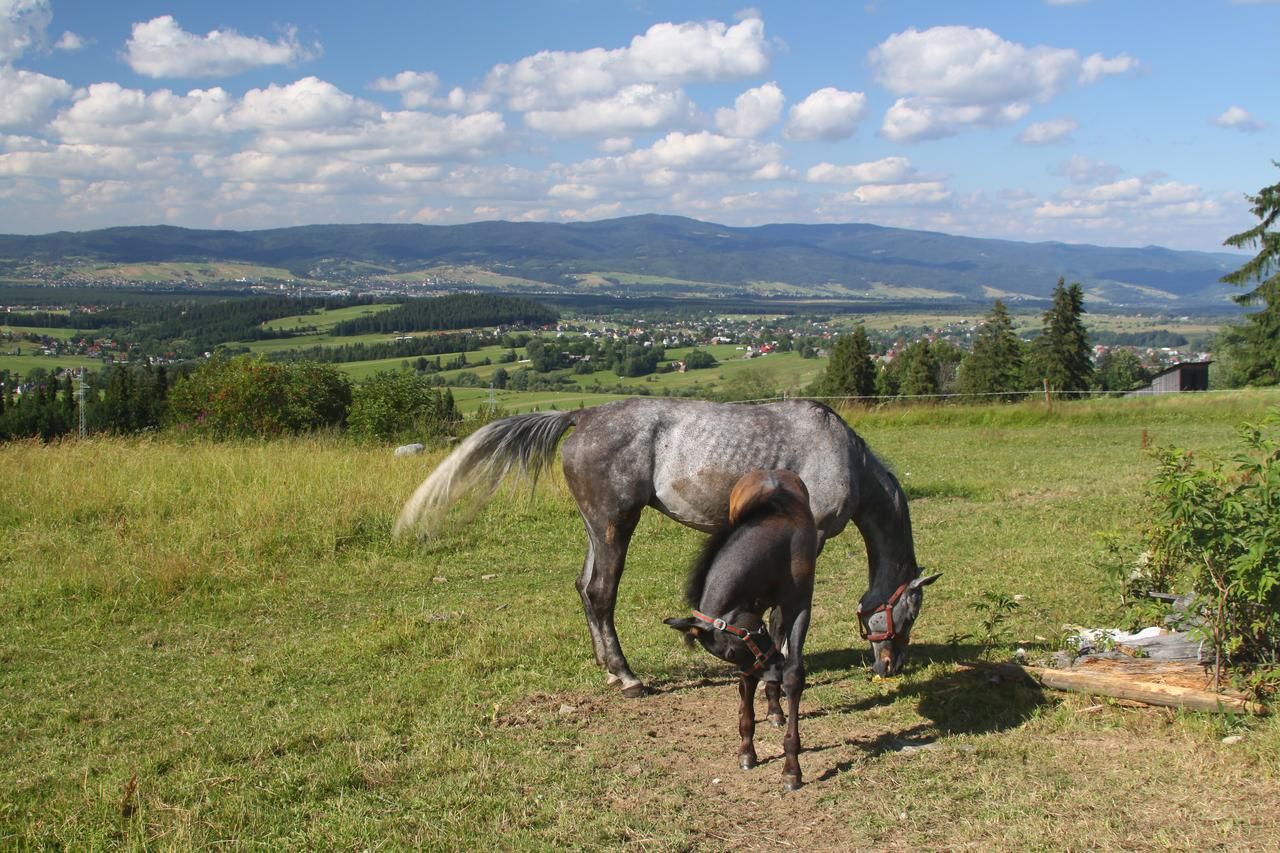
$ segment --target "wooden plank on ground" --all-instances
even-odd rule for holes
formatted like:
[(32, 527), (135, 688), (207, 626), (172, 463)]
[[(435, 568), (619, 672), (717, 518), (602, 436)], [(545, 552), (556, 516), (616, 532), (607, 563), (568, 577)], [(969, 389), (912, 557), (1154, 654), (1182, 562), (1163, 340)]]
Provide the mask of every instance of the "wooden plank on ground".
[(1265, 706), (1245, 699), (1199, 689), (1136, 680), (1126, 675), (1081, 672), (1020, 665), (1013, 663), (995, 663), (975, 661), (962, 664), (964, 666), (997, 673), (1004, 677), (1029, 679), (1038, 684), (1055, 689), (1138, 701), (1146, 704), (1200, 711), (1260, 714), (1267, 714)]

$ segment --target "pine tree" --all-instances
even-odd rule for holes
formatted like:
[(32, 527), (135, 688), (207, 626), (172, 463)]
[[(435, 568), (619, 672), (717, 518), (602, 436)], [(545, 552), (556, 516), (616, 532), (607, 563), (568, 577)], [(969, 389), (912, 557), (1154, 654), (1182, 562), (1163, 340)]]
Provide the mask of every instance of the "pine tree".
[[(1012, 319), (1003, 301), (996, 299), (974, 341), (972, 353), (962, 362), (959, 387), (963, 394), (996, 394), (1019, 391), (1024, 384), (1024, 344), (1014, 332)], [(1015, 395), (1011, 395), (1005, 399), (1013, 399)]]
[[(1260, 220), (1255, 227), (1227, 238), (1224, 243), (1235, 248), (1258, 247), (1258, 254), (1238, 270), (1221, 278), (1222, 282), (1247, 287), (1256, 282), (1252, 290), (1233, 297), (1238, 304), (1249, 306), (1262, 305), (1261, 310), (1247, 315), (1245, 325), (1231, 327), (1226, 338), (1245, 382), (1262, 385), (1280, 384), (1280, 231), (1271, 230), (1280, 218), (1280, 182), (1261, 189), (1256, 196), (1245, 196), (1252, 206), (1251, 213)], [(1279, 168), (1280, 162), (1273, 161)]]
[(900, 388), (900, 393), (905, 396), (913, 396), (937, 394), (939, 390), (936, 377), (937, 369), (937, 361), (928, 340), (920, 340), (908, 346), (901, 356), (905, 361)]
[(852, 334), (841, 336), (834, 346), (825, 371), (815, 389), (820, 396), (870, 396), (876, 393), (876, 373), (870, 341), (863, 327), (859, 325)]
[(1073, 283), (1068, 287), (1061, 277), (1054, 289), (1052, 306), (1043, 316), (1043, 333), (1034, 343), (1031, 365), (1034, 373), (1047, 380), (1051, 390), (1066, 396), (1076, 396), (1089, 389), (1093, 371), (1087, 332), (1083, 324), (1083, 292), (1079, 283)]

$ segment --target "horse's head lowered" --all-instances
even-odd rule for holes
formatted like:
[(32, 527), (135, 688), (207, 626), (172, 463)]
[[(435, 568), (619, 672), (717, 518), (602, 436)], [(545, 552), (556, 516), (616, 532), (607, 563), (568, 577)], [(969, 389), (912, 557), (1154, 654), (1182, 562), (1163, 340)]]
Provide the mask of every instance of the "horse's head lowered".
[(692, 618), (677, 618), (664, 620), (666, 624), (684, 633), (687, 641), (697, 640), (712, 655), (738, 666), (741, 673), (755, 676), (771, 664), (782, 661), (782, 656), (759, 617), (750, 613), (741, 614), (740, 620), (745, 627), (728, 623), (723, 619), (709, 616), (694, 609)]
[(923, 588), (937, 580), (942, 573), (936, 573), (925, 577), (918, 576), (902, 583), (881, 604), (873, 605), (868, 599), (870, 592), (863, 597), (857, 612), (859, 630), (862, 637), (870, 641), (873, 653), (873, 671), (882, 677), (895, 675), (901, 671), (905, 662), (910, 632), (920, 612), (923, 599)]

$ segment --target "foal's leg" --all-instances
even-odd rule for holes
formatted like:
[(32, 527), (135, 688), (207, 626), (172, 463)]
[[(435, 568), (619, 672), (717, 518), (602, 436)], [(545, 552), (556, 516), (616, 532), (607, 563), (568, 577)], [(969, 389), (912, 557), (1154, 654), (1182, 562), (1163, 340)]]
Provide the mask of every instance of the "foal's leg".
[[(764, 673), (765, 687), (765, 693), (767, 705), (766, 717), (774, 725), (780, 728), (785, 725), (786, 718), (781, 706), (780, 699), (782, 691), (780, 667), (772, 667)], [(770, 611), (770, 633), (776, 649), (783, 649), (786, 642), (786, 637), (783, 633), (779, 608), (775, 607)]]
[(791, 791), (799, 789), (802, 784), (802, 775), (798, 757), (801, 746), (798, 725), (800, 699), (804, 688), (804, 672), (802, 664), (798, 668), (798, 678), (793, 678), (789, 671), (785, 687), (788, 700), (788, 719), (783, 741), (785, 759), (783, 772), (784, 790)]
[(741, 739), (739, 751), (740, 766), (744, 771), (754, 768), (758, 761), (754, 745), (755, 720), (754, 711), (754, 697), (760, 679), (753, 675), (741, 675), (739, 684), (740, 698), (739, 721), (739, 732)]
[(782, 685), (788, 700), (788, 717), (783, 742), (785, 760), (783, 773), (784, 789), (791, 792), (802, 786), (802, 775), (798, 757), (801, 747), (798, 725), (800, 700), (805, 687), (806, 675), (803, 659), (803, 649), (810, 617), (810, 607), (807, 593), (802, 607), (786, 627), (789, 635), (789, 647)]
[(786, 724), (786, 716), (781, 707), (782, 686), (779, 681), (765, 681), (765, 693), (767, 704), (767, 720), (779, 729)]

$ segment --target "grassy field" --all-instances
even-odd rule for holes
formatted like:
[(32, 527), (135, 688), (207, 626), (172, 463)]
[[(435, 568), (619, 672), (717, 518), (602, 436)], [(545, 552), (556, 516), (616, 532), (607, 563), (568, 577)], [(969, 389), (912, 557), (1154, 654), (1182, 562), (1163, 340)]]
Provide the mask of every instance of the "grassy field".
[[(66, 328), (42, 327), (14, 326), (0, 323), (0, 333), (10, 333), (16, 335), (33, 334), (45, 336), (60, 340), (69, 340), (73, 337), (77, 337), (84, 334), (82, 331)], [(24, 341), (16, 345), (30, 347), (35, 345)]]
[(130, 264), (110, 263), (93, 263), (74, 268), (72, 272), (79, 277), (102, 281), (123, 280), (159, 283), (188, 280), (200, 282), (222, 282), (243, 279), (274, 279), (282, 281), (294, 281), (294, 275), (285, 269), (233, 262), (155, 262)]
[[(57, 368), (63, 369), (83, 367), (92, 370), (100, 370), (103, 366), (102, 360), (83, 356), (65, 355), (61, 356), (25, 355), (12, 356), (0, 352), (0, 370), (25, 376), (34, 368), (40, 368), (52, 372)], [(34, 350), (34, 345), (26, 344), (20, 347), (24, 353)]]
[(853, 614), (867, 572), (859, 538), (851, 527), (821, 556), (801, 727), (806, 787), (784, 797), (779, 780), (780, 734), (760, 731), (761, 768), (736, 770), (736, 690), (724, 664), (684, 648), (660, 619), (680, 614), (683, 573), (703, 537), (650, 512), (639, 527), (618, 601), (617, 625), (633, 666), (656, 690), (640, 700), (621, 699), (594, 666), (574, 582), (583, 555), (582, 523), (557, 471), (537, 486), (503, 489), (481, 516), (422, 545), (389, 538), (396, 511), (440, 455), (406, 458), (332, 439), (215, 445), (151, 439), (1, 445), (0, 652), (0, 848), (587, 849), (632, 845), (648, 849), (1273, 849), (1280, 832), (1280, 722), (1196, 716), (994, 683), (955, 668), (978, 649), (947, 638), (978, 629), (973, 603), (986, 591), (1025, 596), (997, 653), (1054, 648), (1065, 624), (1114, 625), (1118, 589), (1092, 564), (1100, 531), (1133, 532), (1150, 463), (1142, 438), (1229, 453), (1236, 423), (1280, 402), (1280, 394), (1244, 393), (1027, 406), (853, 411), (850, 420), (907, 485), (921, 564), (945, 574), (929, 591), (904, 676), (873, 682)]

